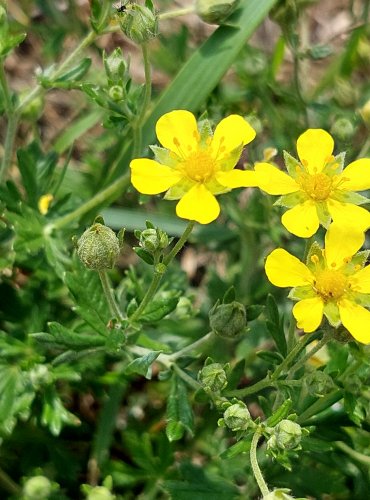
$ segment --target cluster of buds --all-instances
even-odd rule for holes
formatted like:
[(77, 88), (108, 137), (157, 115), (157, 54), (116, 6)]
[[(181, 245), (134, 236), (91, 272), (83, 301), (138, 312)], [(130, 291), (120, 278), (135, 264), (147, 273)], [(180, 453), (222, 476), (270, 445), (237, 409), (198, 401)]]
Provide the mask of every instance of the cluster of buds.
[(49, 498), (54, 488), (53, 485), (47, 477), (40, 475), (38, 475), (28, 479), (25, 483), (22, 490), (24, 500), (43, 500)]
[(169, 245), (172, 241), (172, 238), (169, 238), (166, 232), (155, 226), (149, 221), (146, 221), (146, 227), (143, 231), (137, 230), (134, 231), (134, 235), (139, 241), (139, 247), (134, 247), (134, 250), (140, 258), (149, 264), (153, 265), (156, 259)]

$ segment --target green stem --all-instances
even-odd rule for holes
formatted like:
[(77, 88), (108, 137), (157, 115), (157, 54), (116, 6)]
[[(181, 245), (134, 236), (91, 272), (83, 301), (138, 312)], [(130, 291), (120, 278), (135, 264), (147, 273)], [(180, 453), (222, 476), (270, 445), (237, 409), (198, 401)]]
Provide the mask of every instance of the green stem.
[(303, 426), (310, 418), (320, 413), (328, 408), (341, 399), (343, 398), (343, 394), (342, 390), (335, 390), (319, 399), (303, 412), (298, 418), (298, 423)]
[(130, 178), (128, 174), (124, 174), (109, 186), (105, 189), (96, 194), (96, 195), (75, 210), (64, 216), (63, 216), (46, 226), (45, 231), (49, 233), (56, 229), (60, 229), (79, 219), (84, 215), (91, 210), (104, 203), (108, 199), (114, 196), (119, 196), (123, 190), (125, 190), (130, 183)]
[(357, 159), (363, 158), (362, 157), (367, 155), (367, 153), (370, 148), (370, 136), (369, 134), (363, 145), (357, 157)]
[(9, 89), (5, 72), (4, 64), (4, 60), (5, 59), (1, 58), (0, 63), (0, 84), (3, 92), (4, 98), (5, 111), (8, 117), (12, 110), (12, 102), (10, 93)]
[(158, 15), (159, 20), (171, 19), (192, 13), (195, 11), (195, 6), (191, 6), (193, 7), (189, 7), (170, 11), (166, 12), (163, 13)]
[(356, 460), (365, 465), (370, 466), (370, 457), (367, 456), (353, 449), (345, 443), (340, 441), (336, 441), (338, 442), (335, 442), (336, 447), (340, 449), (342, 451), (347, 454), (352, 458)]
[(141, 152), (142, 144), (142, 126), (144, 118), (150, 103), (151, 97), (151, 68), (149, 58), (148, 47), (146, 43), (144, 43), (141, 45), (144, 64), (145, 82), (144, 99), (138, 116), (133, 125), (133, 159), (139, 156)]
[(264, 479), (258, 463), (257, 456), (257, 448), (258, 442), (262, 434), (261, 434), (260, 430), (257, 429), (253, 436), (250, 451), (250, 460), (253, 473), (259, 488), (261, 492), (263, 497), (267, 496), (270, 493), (267, 485)]
[(172, 367), (173, 369), (179, 377), (183, 380), (191, 387), (195, 390), (197, 391), (198, 390), (202, 387), (201, 384), (194, 379), (183, 370), (177, 365), (173, 363)]
[(166, 257), (165, 257), (163, 262), (166, 266), (169, 265), (174, 258), (182, 248), (186, 242), (190, 235), (194, 227), (195, 223), (195, 221), (189, 221), (189, 222), (183, 234), (180, 238)]
[(109, 282), (108, 276), (105, 270), (100, 270), (98, 271), (102, 286), (105, 296), (111, 312), (117, 319), (122, 320), (123, 318), (122, 314), (117, 304), (114, 296), (112, 290), (111, 286)]
[(331, 340), (332, 336), (330, 333), (325, 333), (320, 341), (302, 358), (298, 361), (291, 367), (289, 371), (289, 375), (292, 375), (303, 366), (304, 366), (307, 361), (324, 346)]
[(3, 178), (8, 170), (11, 164), (12, 160), (14, 143), (16, 134), (19, 116), (16, 112), (11, 112), (8, 116), (8, 121), (6, 134), (4, 146), (4, 150), (3, 157), (0, 168), (0, 184)]
[(168, 357), (170, 361), (175, 361), (179, 358), (198, 348), (207, 342), (214, 337), (214, 335), (213, 331), (211, 331), (203, 337), (183, 348)]
[(9, 492), (10, 494), (15, 495), (19, 498), (21, 494), (21, 488), (11, 479), (7, 473), (0, 468), (0, 483), (4, 489), (5, 490)]
[(245, 397), (260, 391), (268, 387), (270, 387), (274, 385), (274, 383), (269, 376), (264, 378), (251, 386), (242, 389), (238, 389), (226, 393), (226, 396), (229, 397), (235, 396), (236, 397)]

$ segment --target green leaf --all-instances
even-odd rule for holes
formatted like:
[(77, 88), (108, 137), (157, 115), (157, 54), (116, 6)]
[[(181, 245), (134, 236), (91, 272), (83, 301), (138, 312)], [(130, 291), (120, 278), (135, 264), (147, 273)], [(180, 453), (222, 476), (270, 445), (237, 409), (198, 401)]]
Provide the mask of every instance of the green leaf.
[(62, 430), (63, 424), (76, 426), (81, 424), (80, 420), (74, 415), (65, 409), (61, 400), (53, 388), (48, 388), (44, 394), (41, 421), (42, 425), (47, 426), (53, 435), (58, 436)]
[(154, 265), (154, 259), (153, 255), (148, 252), (142, 248), (140, 247), (133, 247), (133, 249), (138, 256), (140, 258), (145, 262), (150, 265)]
[(98, 347), (104, 345), (106, 341), (105, 337), (96, 335), (92, 335), (76, 332), (68, 329), (56, 322), (50, 322), (48, 325), (51, 333), (39, 332), (30, 335), (40, 342), (53, 344), (77, 350), (93, 347)]
[(266, 313), (269, 319), (265, 322), (268, 330), (270, 334), (273, 338), (278, 349), (284, 358), (287, 354), (287, 345), (283, 325), (283, 321), (280, 317), (276, 302), (273, 296), (270, 293), (267, 298), (266, 305)]
[(248, 441), (244, 439), (239, 441), (233, 445), (223, 452), (221, 453), (220, 458), (223, 459), (230, 459), (241, 454), (242, 453), (248, 453), (251, 447), (251, 440)]
[(20, 34), (9, 35), (11, 34), (6, 34), (1, 41), (0, 48), (0, 56), (2, 57), (6, 56), (16, 47), (23, 42), (27, 35), (26, 33), (18, 33)]
[(54, 145), (55, 150), (60, 154), (64, 153), (74, 142), (84, 134), (91, 128), (101, 121), (103, 116), (103, 111), (99, 109), (95, 109), (87, 113), (86, 110), (82, 117), (73, 121), (61, 135), (59, 136)]
[(192, 434), (193, 430), (193, 416), (191, 407), (188, 400), (186, 384), (175, 374), (174, 374), (171, 380), (171, 388), (167, 403), (166, 417), (168, 422), (166, 429), (166, 433), (167, 437), (170, 442), (178, 440), (182, 438), (186, 430)]
[(175, 310), (179, 299), (178, 297), (168, 297), (161, 299), (156, 299), (150, 302), (146, 308), (144, 314), (141, 314), (140, 321), (146, 323), (150, 323), (159, 321), (170, 313)]
[(252, 321), (258, 318), (262, 313), (265, 309), (265, 306), (263, 305), (251, 305), (246, 307), (246, 313), (247, 321)]
[(267, 420), (266, 423), (269, 426), (273, 427), (277, 425), (280, 421), (286, 418), (289, 414), (292, 407), (292, 400), (290, 399), (286, 399), (281, 405)]
[(128, 364), (124, 371), (127, 375), (135, 373), (141, 375), (150, 380), (152, 375), (151, 365), (158, 357), (161, 353), (161, 351), (154, 351), (134, 360)]
[(81, 80), (85, 75), (88, 71), (90, 67), (92, 62), (90, 58), (82, 58), (78, 64), (61, 75), (55, 80), (56, 82), (77, 81)]

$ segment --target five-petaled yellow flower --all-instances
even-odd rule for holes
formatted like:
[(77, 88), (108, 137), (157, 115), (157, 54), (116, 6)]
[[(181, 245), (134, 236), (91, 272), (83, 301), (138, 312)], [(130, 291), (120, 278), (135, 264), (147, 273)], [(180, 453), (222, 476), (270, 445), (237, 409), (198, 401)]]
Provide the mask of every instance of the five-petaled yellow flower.
[(294, 287), (288, 297), (298, 301), (293, 308), (293, 314), (297, 321), (297, 326), (307, 332), (311, 332), (318, 329), (324, 314), (332, 326), (337, 327), (341, 324), (346, 328), (355, 339), (362, 343), (370, 343), (370, 312), (364, 307), (370, 307), (370, 266), (364, 267), (369, 251), (356, 253), (364, 241), (363, 232), (350, 232), (342, 227), (332, 224), (327, 231), (325, 239), (325, 250), (321, 249), (317, 243), (313, 244), (309, 253), (306, 265), (285, 250), (280, 248), (274, 250), (266, 259), (265, 268), (269, 280), (275, 285), (281, 287)]
[(163, 147), (151, 147), (157, 160), (145, 159), (134, 159), (131, 163), (131, 180), (134, 187), (143, 194), (158, 194), (166, 191), (165, 199), (180, 200), (176, 207), (176, 212), (179, 217), (205, 224), (210, 223), (218, 217), (221, 208), (215, 196), (234, 188), (256, 186), (254, 172), (234, 169), (240, 157), (243, 146), (252, 141), (256, 134), (254, 130), (241, 116), (231, 115), (221, 121), (217, 126), (213, 135), (206, 120), (198, 129), (194, 115), (187, 110), (176, 110), (163, 115), (156, 124), (156, 134)]
[(297, 236), (306, 238), (316, 233), (320, 223), (325, 227), (329, 226), (330, 221), (363, 231), (370, 227), (370, 213), (359, 205), (370, 201), (356, 192), (370, 189), (370, 159), (360, 159), (351, 163), (342, 171), (343, 167), (344, 155), (333, 156), (334, 142), (330, 134), (321, 129), (309, 129), (297, 139), (297, 150), (300, 163), (285, 152), (285, 160), (289, 175), (267, 163), (259, 163), (255, 165), (258, 186), (267, 193), (275, 195), (284, 195), (275, 203), (290, 208), (282, 215), (282, 222), (286, 229)]

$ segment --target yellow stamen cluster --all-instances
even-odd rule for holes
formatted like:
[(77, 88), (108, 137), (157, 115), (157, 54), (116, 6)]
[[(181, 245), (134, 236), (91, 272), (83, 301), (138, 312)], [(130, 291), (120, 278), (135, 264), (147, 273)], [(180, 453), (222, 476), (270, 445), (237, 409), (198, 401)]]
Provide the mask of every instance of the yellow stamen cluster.
[(321, 172), (313, 174), (301, 173), (298, 178), (297, 181), (310, 198), (316, 201), (323, 201), (328, 199), (333, 189), (333, 178)]
[(316, 279), (314, 283), (314, 287), (316, 291), (322, 298), (326, 302), (333, 300), (337, 300), (342, 297), (346, 290), (347, 286), (347, 279), (345, 275), (341, 272), (337, 270), (330, 270), (326, 269), (321, 271), (316, 275)]
[(193, 153), (192, 153), (185, 159), (181, 162), (179, 166), (183, 172), (185, 176), (192, 180), (196, 182), (206, 182), (211, 179), (215, 172), (216, 168), (216, 162), (210, 155), (207, 151), (199, 150)]

